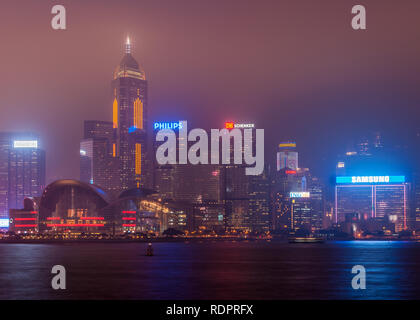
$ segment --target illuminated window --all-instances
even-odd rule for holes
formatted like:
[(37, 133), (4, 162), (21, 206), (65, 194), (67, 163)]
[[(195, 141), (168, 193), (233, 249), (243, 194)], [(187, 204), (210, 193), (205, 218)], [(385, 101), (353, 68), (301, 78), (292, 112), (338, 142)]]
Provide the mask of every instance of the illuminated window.
[(115, 97), (113, 104), (113, 128), (118, 128), (118, 102), (116, 98)]

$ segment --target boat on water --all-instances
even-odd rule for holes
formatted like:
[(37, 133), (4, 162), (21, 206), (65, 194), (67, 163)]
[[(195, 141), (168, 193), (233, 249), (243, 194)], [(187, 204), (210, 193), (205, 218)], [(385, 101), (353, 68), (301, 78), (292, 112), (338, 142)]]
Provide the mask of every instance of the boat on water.
[(326, 241), (322, 238), (308, 237), (291, 237), (288, 239), (289, 243), (323, 243)]

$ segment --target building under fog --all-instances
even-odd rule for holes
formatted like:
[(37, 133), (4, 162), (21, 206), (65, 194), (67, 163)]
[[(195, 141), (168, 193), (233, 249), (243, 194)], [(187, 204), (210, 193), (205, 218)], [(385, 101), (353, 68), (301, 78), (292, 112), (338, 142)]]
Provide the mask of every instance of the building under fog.
[(335, 219), (337, 224), (345, 221), (347, 215), (357, 215), (359, 219), (366, 220), (380, 218), (385, 219), (395, 225), (395, 231), (400, 232), (408, 229), (408, 184), (404, 176), (336, 176), (335, 199)]
[(39, 203), (39, 232), (55, 234), (71, 233), (75, 234), (90, 233), (102, 234), (103, 233), (115, 235), (130, 233), (138, 233), (159, 235), (169, 228), (177, 229), (181, 231), (187, 230), (187, 220), (192, 212), (192, 208), (171, 202), (163, 202), (158, 200), (155, 193), (149, 190), (136, 188), (123, 191), (117, 198), (112, 198), (101, 188), (92, 184), (74, 180), (59, 180), (49, 185), (44, 191)]
[(36, 197), (40, 196), (45, 185), (45, 151), (41, 149), (38, 136), (31, 133), (0, 133), (0, 218), (7, 218), (9, 209), (20, 209), (26, 197)]

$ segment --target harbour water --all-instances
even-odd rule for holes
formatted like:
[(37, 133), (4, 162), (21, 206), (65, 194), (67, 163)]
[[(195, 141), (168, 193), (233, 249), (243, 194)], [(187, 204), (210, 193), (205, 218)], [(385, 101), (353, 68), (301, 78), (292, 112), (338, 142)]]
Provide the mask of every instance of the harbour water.
[[(147, 243), (111, 243), (37, 244), (0, 244), (0, 299), (7, 299), (213, 299), (420, 299), (420, 278), (417, 274), (420, 269), (420, 243), (396, 241), (336, 241), (319, 244), (290, 244), (285, 242), (249, 241), (234, 242), (230, 241), (162, 242), (153, 244), (154, 257), (145, 256)], [(63, 265), (66, 269), (66, 290), (52, 290), (51, 285), (51, 269), (53, 265)], [(354, 275), (350, 272), (354, 265), (363, 265), (366, 270), (366, 290), (354, 290), (350, 284)]]

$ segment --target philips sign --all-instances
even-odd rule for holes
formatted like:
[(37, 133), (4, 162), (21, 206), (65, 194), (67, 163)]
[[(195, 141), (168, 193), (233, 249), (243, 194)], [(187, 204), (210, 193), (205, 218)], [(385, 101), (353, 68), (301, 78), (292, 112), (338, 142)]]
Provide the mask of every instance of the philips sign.
[(310, 196), (310, 192), (290, 192), (289, 196), (291, 197), (289, 198), (309, 198)]
[(404, 183), (405, 181), (405, 176), (339, 176), (337, 177), (336, 178), (336, 183), (339, 184), (378, 184), (399, 183)]
[(183, 128), (182, 120), (178, 122), (155, 122), (154, 125), (154, 130), (160, 130), (164, 129), (179, 130)]

